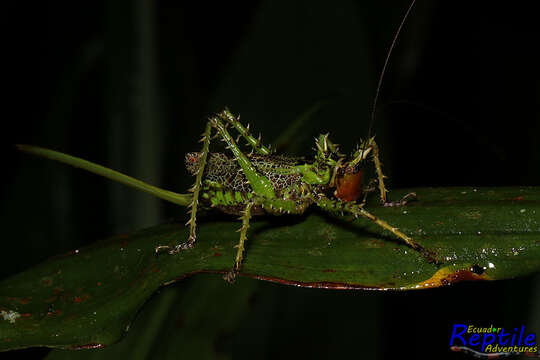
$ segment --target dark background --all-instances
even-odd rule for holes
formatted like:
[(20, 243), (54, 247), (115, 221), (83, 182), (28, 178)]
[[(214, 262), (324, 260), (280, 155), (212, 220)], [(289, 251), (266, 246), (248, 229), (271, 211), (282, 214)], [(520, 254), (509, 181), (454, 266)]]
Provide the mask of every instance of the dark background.
[[(371, 105), (384, 57), (409, 1), (253, 1), (235, 4), (137, 0), (133, 1), (54, 2), (25, 8), (6, 5), (6, 68), (4, 87), (10, 94), (4, 107), (2, 164), (9, 170), (2, 176), (1, 207), (2, 244), (0, 276), (7, 277), (49, 257), (111, 235), (151, 226), (175, 217), (184, 222), (185, 210), (64, 165), (16, 153), (11, 144), (26, 143), (52, 148), (96, 162), (173, 191), (184, 192), (193, 181), (183, 168), (184, 153), (199, 150), (198, 140), (207, 116), (227, 106), (271, 142), (298, 116), (321, 100), (328, 101), (310, 120), (288, 151), (309, 156), (315, 135), (326, 132), (347, 151), (367, 135)], [(374, 130), (380, 145), (390, 188), (433, 186), (502, 186), (539, 184), (540, 89), (537, 12), (530, 1), (501, 2), (481, 1), (418, 1), (400, 37), (383, 84)], [(243, 321), (240, 331), (227, 337), (228, 346), (216, 348), (216, 356), (252, 357), (371, 358), (466, 358), (447, 350), (452, 323), (463, 321), (479, 325), (526, 326), (540, 331), (540, 285), (537, 277), (485, 284), (463, 284), (447, 289), (402, 293), (343, 292), (301, 289), (264, 283), (257, 284), (261, 306)], [(46, 349), (9, 353), (13, 356), (45, 356)], [(258, 329), (245, 345), (239, 334), (251, 328)], [(178, 284), (169, 291), (180, 292), (195, 278)]]

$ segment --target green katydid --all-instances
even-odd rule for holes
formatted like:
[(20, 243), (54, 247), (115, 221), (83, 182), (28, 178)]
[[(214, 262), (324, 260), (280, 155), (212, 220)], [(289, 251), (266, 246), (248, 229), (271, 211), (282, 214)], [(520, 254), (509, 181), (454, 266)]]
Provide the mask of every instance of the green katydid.
[[(255, 139), (233, 114), (227, 108), (209, 119), (202, 138), (203, 148), (201, 152), (187, 154), (185, 160), (187, 169), (196, 177), (195, 185), (189, 190), (194, 193), (190, 208), (190, 234), (187, 241), (172, 247), (168, 246), (159, 246), (156, 251), (165, 250), (172, 254), (192, 247), (196, 240), (196, 216), (199, 203), (216, 208), (224, 212), (241, 216), (242, 225), (236, 258), (233, 268), (224, 278), (229, 281), (233, 281), (241, 267), (249, 223), (252, 216), (259, 215), (302, 214), (312, 203), (326, 211), (337, 213), (346, 213), (359, 217), (365, 217), (392, 233), (411, 247), (421, 252), (432, 262), (432, 256), (411, 238), (383, 220), (376, 217), (365, 209), (367, 194), (376, 189), (372, 185), (363, 189), (363, 175), (362, 166), (370, 156), (375, 165), (381, 202), (386, 206), (404, 205), (416, 194), (410, 193), (398, 202), (388, 202), (377, 144), (372, 137), (363, 142), (350, 158), (340, 153), (338, 147), (329, 140), (328, 135), (320, 135), (316, 140), (316, 156), (310, 161), (292, 157), (273, 155), (270, 149), (262, 144), (260, 139)], [(233, 155), (232, 159), (221, 153), (210, 153), (209, 148), (212, 128), (221, 137)], [(244, 154), (228, 130), (228, 126), (234, 127), (252, 148), (251, 154)], [(363, 201), (358, 201), (363, 194)]]
[[(252, 217), (258, 215), (302, 214), (311, 204), (329, 212), (366, 218), (389, 231), (399, 239), (422, 254), (429, 261), (435, 261), (434, 256), (406, 234), (365, 210), (367, 194), (378, 189), (381, 203), (386, 206), (404, 206), (410, 198), (415, 198), (414, 192), (395, 202), (388, 202), (378, 147), (373, 137), (369, 136), (349, 158), (338, 151), (338, 146), (331, 142), (327, 134), (316, 138), (316, 154), (312, 160), (273, 154), (269, 147), (262, 145), (261, 138), (255, 139), (247, 128), (227, 108), (208, 119), (201, 141), (203, 145), (201, 152), (187, 153), (185, 160), (188, 171), (197, 178), (191, 190), (192, 196), (179, 194), (161, 189), (102, 166), (60, 152), (27, 145), (17, 145), (20, 150), (55, 160), (90, 171), (144, 191), (171, 202), (189, 207), (189, 239), (174, 246), (164, 245), (155, 248), (156, 254), (165, 251), (172, 255), (192, 247), (196, 242), (197, 212), (200, 205), (215, 208), (223, 212), (238, 215), (242, 223), (236, 257), (232, 269), (223, 278), (232, 283), (241, 269), (249, 224)], [(362, 168), (368, 158), (373, 161), (377, 176), (377, 187), (370, 185), (364, 187)], [(413, 5), (413, 1), (402, 20), (386, 58), (377, 89), (372, 112), (372, 124), (381, 82), (392, 50), (401, 29)], [(209, 152), (213, 132), (225, 142), (232, 155)], [(237, 144), (241, 136), (253, 150), (246, 155)], [(238, 139), (234, 139), (228, 130), (230, 126), (238, 132)]]
[[(185, 158), (186, 167), (191, 174), (196, 176), (195, 184), (190, 190), (192, 196), (179, 194), (153, 186), (113, 170), (76, 157), (51, 150), (27, 145), (16, 145), (20, 150), (72, 165), (150, 193), (160, 198), (177, 204), (189, 206), (190, 219), (187, 224), (190, 230), (188, 240), (174, 246), (164, 245), (156, 247), (156, 254), (164, 251), (173, 254), (193, 247), (196, 241), (196, 217), (199, 206), (212, 207), (229, 214), (239, 215), (242, 222), (237, 253), (233, 268), (224, 278), (232, 282), (241, 268), (249, 224), (252, 217), (258, 215), (302, 214), (313, 203), (325, 211), (342, 214), (347, 213), (356, 217), (365, 217), (392, 233), (411, 247), (419, 251), (432, 261), (432, 256), (411, 238), (383, 220), (376, 217), (365, 209), (367, 194), (377, 189), (371, 184), (363, 188), (363, 164), (369, 157), (373, 160), (378, 178), (378, 187), (381, 203), (387, 206), (402, 206), (416, 194), (410, 193), (398, 202), (388, 202), (377, 144), (373, 138), (364, 141), (349, 159), (340, 153), (338, 147), (328, 139), (328, 134), (319, 136), (316, 140), (316, 154), (313, 160), (272, 154), (270, 149), (262, 144), (260, 139), (255, 139), (229, 110), (225, 109), (209, 119), (202, 139), (203, 147), (201, 152), (187, 154)], [(211, 153), (209, 149), (212, 128), (225, 141), (234, 156), (230, 157), (222, 153)], [(249, 154), (244, 154), (228, 131), (229, 124), (234, 127), (254, 150)]]

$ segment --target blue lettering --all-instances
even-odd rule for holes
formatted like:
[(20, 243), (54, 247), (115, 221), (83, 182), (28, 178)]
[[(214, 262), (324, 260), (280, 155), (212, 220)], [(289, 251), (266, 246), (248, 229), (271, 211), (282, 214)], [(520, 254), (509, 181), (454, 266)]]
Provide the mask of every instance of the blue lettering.
[[(495, 335), (491, 334), (484, 334), (483, 339), (483, 341), (481, 351), (483, 352), (486, 346), (493, 343), (495, 340)], [(488, 342), (485, 341), (490, 337), (492, 339)]]
[(522, 325), (519, 338), (518, 345), (521, 346), (523, 334), (524, 332), (524, 327), (525, 329), (524, 325)]
[(515, 344), (515, 334), (516, 336), (515, 332), (517, 332), (517, 328), (514, 328), (514, 334), (512, 336), (511, 344), (509, 345), (514, 346)]
[(527, 336), (525, 339), (525, 345), (529, 346), (533, 346), (535, 343), (535, 334), (532, 333), (528, 335)]
[[(450, 341), (450, 346), (453, 346), (454, 344), (454, 340), (455, 338), (459, 338), (460, 339), (462, 343), (461, 345), (465, 346), (467, 345), (467, 341), (460, 335), (464, 334), (467, 329), (467, 326), (462, 324), (454, 324), (453, 331)], [(456, 332), (458, 328), (461, 328), (462, 329), (460, 333), (458, 334), (456, 334)]]
[(504, 328), (501, 328), (501, 333), (499, 335), (499, 345), (505, 346), (508, 342), (508, 339), (503, 341), (503, 338), (510, 335), (510, 333), (506, 333), (504, 332)]
[(470, 345), (476, 346), (480, 344), (479, 338), (480, 340), (480, 336), (479, 334), (475, 334), (473, 335), (472, 335), (469, 341)]

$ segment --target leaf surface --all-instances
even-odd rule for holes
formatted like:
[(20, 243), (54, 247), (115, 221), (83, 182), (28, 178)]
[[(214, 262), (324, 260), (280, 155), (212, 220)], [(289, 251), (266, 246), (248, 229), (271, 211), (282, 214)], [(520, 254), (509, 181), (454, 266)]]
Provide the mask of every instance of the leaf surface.
[[(436, 254), (440, 264), (428, 263), (422, 256), (367, 220), (347, 217), (332, 217), (314, 210), (303, 216), (264, 217), (254, 220), (248, 233), (247, 250), (242, 275), (285, 284), (318, 288), (388, 290), (408, 290), (443, 286), (464, 280), (499, 280), (528, 275), (540, 271), (540, 188), (425, 188), (392, 192), (392, 198), (397, 199), (410, 191), (418, 192), (418, 200), (402, 208), (387, 208), (368, 204), (368, 210), (409, 235)], [(199, 272), (227, 272), (233, 263), (240, 224), (232, 218), (208, 216), (199, 220), (199, 240), (194, 248), (174, 256), (163, 254), (156, 256), (153, 249), (158, 245), (171, 244), (187, 239), (187, 228), (181, 223), (171, 223), (112, 238), (52, 259), (0, 282), (0, 349), (5, 350), (37, 346), (44, 346), (68, 349), (102, 347), (117, 342), (129, 327), (139, 309), (158, 288)]]

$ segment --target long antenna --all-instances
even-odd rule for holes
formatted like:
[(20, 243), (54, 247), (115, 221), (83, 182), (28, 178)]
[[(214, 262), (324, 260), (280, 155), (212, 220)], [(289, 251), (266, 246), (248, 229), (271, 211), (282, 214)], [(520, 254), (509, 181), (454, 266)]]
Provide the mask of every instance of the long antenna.
[(373, 105), (372, 107), (370, 123), (368, 133), (368, 137), (366, 141), (370, 140), (372, 127), (374, 123), (375, 117), (376, 108), (380, 90), (382, 85), (382, 83), (390, 57), (394, 48), (400, 33), (414, 5), (416, 0), (412, 0), (412, 1), (407, 10), (395, 34), (392, 42), (388, 52), (386, 56), (382, 71), (381, 72), (375, 94)]

